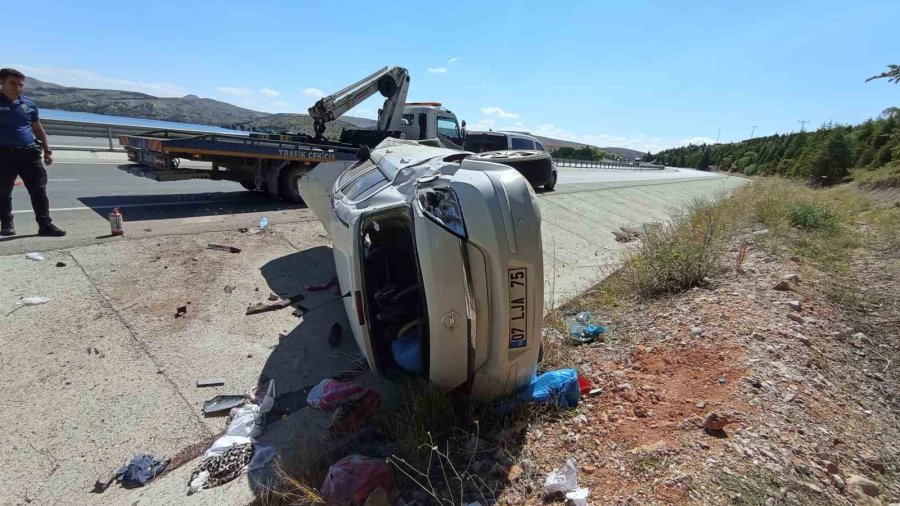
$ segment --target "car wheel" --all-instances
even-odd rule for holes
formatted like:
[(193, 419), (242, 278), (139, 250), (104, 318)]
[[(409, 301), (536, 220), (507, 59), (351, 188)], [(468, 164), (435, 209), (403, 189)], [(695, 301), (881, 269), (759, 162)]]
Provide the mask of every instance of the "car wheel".
[(553, 191), (555, 188), (557, 181), (557, 173), (556, 171), (552, 171), (550, 181), (544, 184), (543, 188), (547, 191)]
[(547, 174), (552, 173), (552, 160), (550, 155), (546, 152), (531, 150), (506, 150), (504, 151), (493, 151), (475, 154), (470, 157), (470, 159), (487, 161), (504, 164), (514, 168), (518, 171), (530, 181), (535, 181), (539, 183), (546, 180)]
[(300, 186), (300, 178), (308, 172), (307, 167), (295, 166), (288, 166), (282, 170), (279, 176), (278, 186), (279, 194), (284, 201), (296, 204), (301, 204), (304, 202), (299, 192)]

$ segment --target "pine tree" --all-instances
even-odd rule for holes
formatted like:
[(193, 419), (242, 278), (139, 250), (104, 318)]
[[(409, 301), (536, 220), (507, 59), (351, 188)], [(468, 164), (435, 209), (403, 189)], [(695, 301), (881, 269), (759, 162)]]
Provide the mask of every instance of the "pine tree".
[(710, 161), (710, 154), (708, 146), (707, 148), (704, 148), (700, 161), (697, 167), (700, 170), (709, 171)]

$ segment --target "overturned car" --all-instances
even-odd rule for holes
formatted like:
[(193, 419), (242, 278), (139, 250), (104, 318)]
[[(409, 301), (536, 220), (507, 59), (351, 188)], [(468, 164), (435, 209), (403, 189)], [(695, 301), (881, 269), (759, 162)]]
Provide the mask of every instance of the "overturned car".
[(491, 399), (516, 392), (529, 383), (535, 373), (541, 349), (543, 305), (543, 264), (539, 209), (532, 189), (522, 175), (509, 166), (472, 157), (467, 153), (389, 137), (372, 151), (361, 147), (358, 161), (321, 164), (301, 179), (301, 195), (332, 236), (335, 265), (353, 335), (371, 368), (389, 378), (418, 373), (444, 389), (460, 391), (480, 399)]

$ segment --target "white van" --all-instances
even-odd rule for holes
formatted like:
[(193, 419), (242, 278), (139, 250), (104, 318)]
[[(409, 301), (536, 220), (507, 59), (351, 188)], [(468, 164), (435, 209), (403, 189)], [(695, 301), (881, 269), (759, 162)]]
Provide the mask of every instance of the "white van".
[(353, 335), (372, 369), (389, 378), (418, 373), (444, 389), (461, 391), (481, 399), (490, 399), (516, 392), (528, 384), (535, 373), (540, 350), (543, 309), (543, 267), (540, 212), (532, 188), (521, 174), (507, 165), (474, 158), (468, 153), (389, 138), (370, 151), (362, 147), (357, 163), (339, 162), (320, 164), (303, 179), (300, 191), (304, 199), (332, 236), (336, 269)]

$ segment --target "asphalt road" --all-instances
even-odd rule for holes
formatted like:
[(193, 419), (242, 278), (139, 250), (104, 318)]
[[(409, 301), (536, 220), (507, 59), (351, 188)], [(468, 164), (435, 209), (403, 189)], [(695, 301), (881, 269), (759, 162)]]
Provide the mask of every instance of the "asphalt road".
[[(0, 253), (61, 248), (108, 240), (108, 215), (113, 208), (119, 207), (124, 214), (127, 234), (132, 237), (168, 234), (193, 233), (255, 226), (263, 215), (273, 224), (315, 219), (304, 207), (281, 202), (264, 194), (246, 191), (236, 183), (225, 181), (194, 180), (171, 182), (159, 182), (132, 175), (125, 170), (129, 165), (122, 154), (57, 151), (57, 160), (48, 169), (48, 188), (52, 215), (56, 224), (70, 233), (63, 239), (34, 237), (37, 230), (28, 193), (24, 185), (15, 186), (13, 193), (13, 207), (18, 237), (0, 239)], [(718, 175), (686, 169), (667, 169), (663, 171), (643, 171), (560, 168), (558, 190), (543, 195), (612, 187), (636, 186), (713, 177)], [(200, 163), (187, 163), (191, 167), (204, 165)]]

